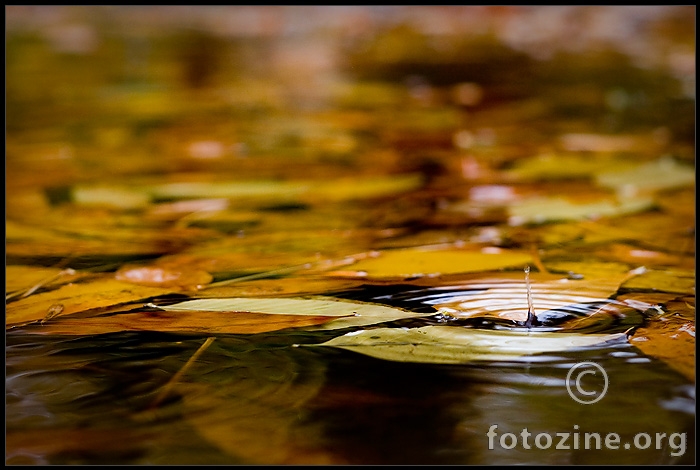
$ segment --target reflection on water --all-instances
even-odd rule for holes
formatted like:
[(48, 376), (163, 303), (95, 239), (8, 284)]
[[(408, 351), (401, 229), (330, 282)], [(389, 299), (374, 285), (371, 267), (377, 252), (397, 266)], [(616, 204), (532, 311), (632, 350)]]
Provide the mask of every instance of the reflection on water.
[[(694, 459), (694, 387), (664, 364), (646, 357), (628, 343), (549, 356), (526, 362), (505, 362), (455, 366), (392, 363), (329, 348), (294, 348), (293, 343), (322, 341), (320, 335), (279, 334), (256, 339), (232, 336), (218, 337), (158, 409), (151, 407), (158, 393), (201, 344), (202, 339), (142, 334), (108, 335), (101, 338), (60, 341), (28, 339), (14, 333), (8, 336), (8, 357), (6, 385), (8, 438), (12, 449), (7, 456), (7, 463), (124, 463), (129, 464), (234, 463), (465, 464), (509, 464), (688, 463)], [(631, 442), (638, 433), (687, 433), (686, 452), (653, 445), (644, 450), (537, 449), (533, 437), (541, 433), (574, 432), (574, 425), (582, 432), (619, 433), (622, 443)], [(586, 406), (576, 403), (566, 392), (567, 370), (582, 361), (593, 361), (604, 367), (610, 379), (607, 394), (600, 402)], [(493, 424), (501, 434), (530, 432), (532, 450), (502, 448), (498, 439), (491, 450), (486, 433)], [(40, 360), (45, 372), (31, 365)], [(67, 444), (65, 435), (76, 441)]]

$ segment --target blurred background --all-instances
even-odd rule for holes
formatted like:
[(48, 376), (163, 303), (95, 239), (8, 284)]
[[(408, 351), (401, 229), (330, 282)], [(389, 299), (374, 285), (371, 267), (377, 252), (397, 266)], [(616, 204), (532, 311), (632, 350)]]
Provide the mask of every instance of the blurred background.
[[(493, 132), (471, 119), (486, 110), (501, 110), (508, 120), (527, 119), (537, 130), (527, 138), (514, 129), (499, 143), (520, 142), (522, 152), (531, 153), (540, 132), (545, 139), (563, 131), (626, 132), (656, 132), (657, 141), (678, 141), (680, 158), (694, 160), (695, 6), (6, 6), (6, 145), (8, 170), (37, 179), (37, 169), (52, 170), (55, 178), (92, 178), (99, 167), (108, 173), (163, 172), (204, 169), (267, 172), (264, 168), (287, 156), (298, 162), (321, 159), (345, 165), (384, 161), (375, 151), (366, 161), (362, 156), (370, 145), (408, 152), (416, 146), (463, 150), (493, 140)], [(420, 127), (424, 139), (417, 141), (411, 131)]]

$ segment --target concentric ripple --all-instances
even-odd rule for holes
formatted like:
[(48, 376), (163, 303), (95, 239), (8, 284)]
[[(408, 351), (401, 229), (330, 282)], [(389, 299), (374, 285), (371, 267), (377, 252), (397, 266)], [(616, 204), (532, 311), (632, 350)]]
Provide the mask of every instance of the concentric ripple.
[[(618, 301), (612, 298), (616, 290), (610, 283), (559, 279), (531, 283), (531, 301), (538, 322), (532, 328), (546, 328), (552, 330), (562, 330), (611, 331), (629, 328), (641, 324), (643, 317), (642, 313), (654, 305), (641, 302)], [(523, 328), (528, 317), (528, 295), (527, 286), (523, 280), (511, 279), (483, 279), (452, 285), (426, 288), (402, 293), (403, 301), (431, 306), (449, 320), (470, 320), (470, 324), (480, 319), (479, 325), (492, 325), (496, 327)]]

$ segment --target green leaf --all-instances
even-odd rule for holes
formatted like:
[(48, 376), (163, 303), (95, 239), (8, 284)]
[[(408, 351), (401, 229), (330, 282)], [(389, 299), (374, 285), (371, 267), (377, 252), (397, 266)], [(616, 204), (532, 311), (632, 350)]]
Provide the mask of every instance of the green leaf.
[(460, 364), (478, 361), (501, 361), (526, 360), (526, 356), (542, 353), (557, 352), (598, 345), (611, 341), (617, 341), (627, 337), (624, 333), (612, 334), (586, 334), (504, 330), (481, 330), (450, 326), (427, 326), (413, 329), (391, 328), (381, 328), (352, 332), (313, 346), (330, 346), (350, 350), (377, 358), (391, 361), (442, 364)]
[(370, 303), (363, 303), (329, 299), (320, 297), (314, 298), (211, 298), (190, 300), (166, 306), (160, 307), (168, 311), (185, 311), (189, 310), (200, 311), (235, 312), (243, 312), (286, 315), (323, 316), (340, 317), (325, 324), (309, 328), (315, 330), (331, 330), (350, 327), (363, 326), (407, 318), (424, 317), (426, 313), (417, 313), (397, 308)]

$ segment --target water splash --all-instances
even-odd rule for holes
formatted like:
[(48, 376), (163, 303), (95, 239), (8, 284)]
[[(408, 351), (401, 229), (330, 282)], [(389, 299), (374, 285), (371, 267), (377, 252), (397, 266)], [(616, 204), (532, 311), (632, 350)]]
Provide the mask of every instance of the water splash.
[(627, 300), (616, 300), (613, 296), (616, 286), (605, 280), (574, 281), (568, 278), (555, 279), (546, 277), (539, 279), (530, 275), (530, 269), (525, 269), (525, 280), (506, 273), (470, 279), (444, 285), (380, 294), (381, 288), (367, 296), (367, 291), (363, 291), (365, 297), (371, 297), (374, 301), (385, 302), (413, 310), (424, 309), (427, 305), (437, 310), (436, 321), (481, 328), (529, 329), (541, 331), (559, 331), (612, 333), (626, 330), (643, 322), (644, 314), (652, 305), (647, 303)]
[(527, 297), (528, 310), (527, 313), (527, 319), (525, 325), (528, 329), (539, 325), (538, 319), (534, 309), (532, 297), (531, 286), (529, 276), (530, 270), (530, 266), (526, 266), (524, 270), (525, 274), (525, 278)]

